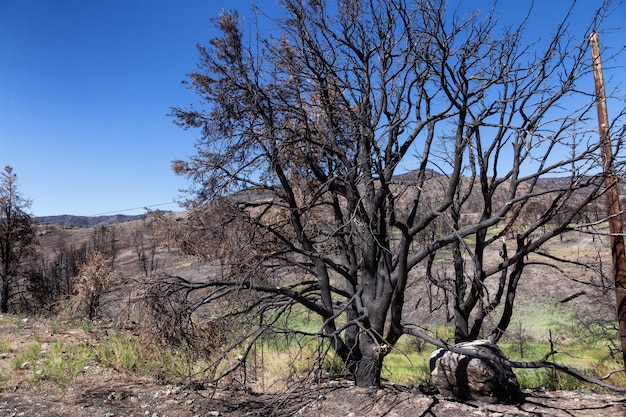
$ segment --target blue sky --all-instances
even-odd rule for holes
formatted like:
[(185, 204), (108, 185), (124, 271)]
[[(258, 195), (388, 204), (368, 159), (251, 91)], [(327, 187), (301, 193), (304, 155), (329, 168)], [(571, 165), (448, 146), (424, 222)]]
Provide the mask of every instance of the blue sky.
[[(223, 9), (238, 8), (243, 16), (250, 14), (250, 0), (0, 0), (0, 169), (7, 165), (13, 166), (23, 195), (34, 200), (30, 211), (37, 216), (66, 214), (91, 215), (114, 213), (134, 214), (145, 212), (144, 207), (166, 210), (178, 210), (179, 189), (186, 187), (185, 179), (174, 175), (170, 168), (171, 161), (194, 155), (193, 143), (200, 133), (180, 130), (167, 115), (172, 106), (186, 106), (197, 98), (180, 83), (187, 73), (195, 69), (198, 57), (196, 46), (215, 35), (210, 20)], [(553, 27), (569, 1), (557, 0), (553, 2), (535, 2), (536, 31)], [(620, 25), (626, 21), (625, 6), (621, 5), (611, 20), (614, 31), (610, 37), (600, 39), (604, 46), (623, 47), (626, 31)], [(506, 20), (517, 21), (531, 4), (530, 0), (507, 1), (500, 1), (500, 11)], [(600, 1), (578, 1), (579, 16), (586, 19)], [(255, 3), (271, 13), (276, 11), (275, 0), (260, 0)], [(623, 67), (606, 75), (609, 90), (618, 82), (610, 76), (626, 71)], [(482, 0), (470, 4), (486, 4)]]

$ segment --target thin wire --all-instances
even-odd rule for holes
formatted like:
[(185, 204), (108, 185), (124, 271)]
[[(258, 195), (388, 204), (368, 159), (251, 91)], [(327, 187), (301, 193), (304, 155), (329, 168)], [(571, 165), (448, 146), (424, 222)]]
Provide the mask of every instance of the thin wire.
[(117, 214), (125, 212), (138, 210), (145, 209), (148, 211), (147, 209), (154, 207), (164, 206), (168, 205), (177, 204), (179, 203), (174, 202), (171, 202), (167, 203), (162, 203), (150, 205), (139, 207), (113, 211), (95, 214), (86, 217), (95, 217), (99, 216)]

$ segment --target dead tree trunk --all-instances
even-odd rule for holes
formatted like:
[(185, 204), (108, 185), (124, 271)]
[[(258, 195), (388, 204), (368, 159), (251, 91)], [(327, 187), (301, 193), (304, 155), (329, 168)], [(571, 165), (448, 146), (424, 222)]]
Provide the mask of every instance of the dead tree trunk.
[(599, 46), (598, 34), (594, 32), (591, 36), (592, 55), (596, 93), (599, 129), (602, 153), (603, 167), (607, 189), (607, 202), (611, 240), (613, 266), (620, 337), (625, 369), (626, 369), (626, 253), (624, 241), (623, 228), (617, 183), (615, 174), (613, 153), (609, 133), (609, 124)]

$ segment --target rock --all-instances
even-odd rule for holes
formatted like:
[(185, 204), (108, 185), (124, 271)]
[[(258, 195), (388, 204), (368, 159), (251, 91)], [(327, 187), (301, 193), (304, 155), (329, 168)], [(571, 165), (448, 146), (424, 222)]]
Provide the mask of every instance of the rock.
[[(519, 384), (510, 366), (504, 363), (504, 354), (495, 344), (487, 340), (458, 343), (453, 348), (463, 349), (465, 354), (456, 353), (446, 349), (439, 349), (433, 352), (430, 359), (430, 369), (433, 382), (444, 397), (462, 400), (476, 400), (489, 403), (518, 403), (522, 398)], [(472, 353), (489, 355), (494, 360), (476, 357)]]

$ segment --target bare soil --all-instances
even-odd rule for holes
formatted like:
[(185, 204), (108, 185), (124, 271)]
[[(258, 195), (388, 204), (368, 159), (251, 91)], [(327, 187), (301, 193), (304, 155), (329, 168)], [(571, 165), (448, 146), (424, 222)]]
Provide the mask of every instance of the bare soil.
[[(262, 416), (316, 416), (320, 417), (357, 416), (413, 417), (420, 416), (497, 416), (616, 417), (626, 416), (626, 396), (609, 393), (600, 393), (564, 391), (526, 391), (526, 400), (520, 405), (491, 405), (474, 402), (458, 402), (445, 399), (437, 394), (390, 384), (378, 390), (356, 388), (349, 380), (329, 381), (320, 385), (300, 386), (270, 394), (215, 387), (198, 383), (176, 386), (159, 384), (152, 379), (94, 365), (85, 367), (63, 390), (52, 381), (29, 382), (26, 371), (17, 370), (11, 371), (11, 378), (0, 386), (0, 417), (36, 416), (117, 417), (127, 416), (138, 417)], [(12, 347), (11, 352), (0, 355), (0, 370), (8, 371), (13, 357), (37, 338), (44, 343), (63, 337), (70, 341), (86, 337), (81, 329), (66, 330), (53, 335), (43, 322), (31, 319), (20, 326), (6, 325), (6, 318), (0, 326), (0, 341), (8, 341)]]
[(548, 392), (528, 392), (524, 403), (517, 405), (489, 405), (473, 402), (457, 402), (391, 385), (378, 390), (357, 389), (348, 381), (335, 381), (314, 387), (276, 394), (263, 394), (202, 387), (165, 387), (143, 379), (108, 371), (94, 370), (77, 379), (62, 393), (57, 387), (44, 384), (36, 388), (22, 385), (5, 387), (0, 393), (0, 415), (9, 417), (26, 416), (69, 416), (84, 417), (101, 416), (105, 417), (174, 416), (186, 417), (205, 416), (315, 416), (324, 417), (347, 416), (375, 416), (398, 417), (433, 416), (552, 416), (559, 417), (564, 416), (615, 417), (626, 416), (626, 398), (618, 395), (562, 391)]

